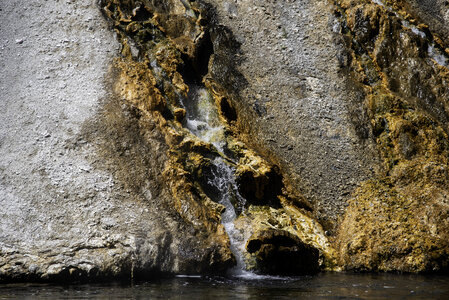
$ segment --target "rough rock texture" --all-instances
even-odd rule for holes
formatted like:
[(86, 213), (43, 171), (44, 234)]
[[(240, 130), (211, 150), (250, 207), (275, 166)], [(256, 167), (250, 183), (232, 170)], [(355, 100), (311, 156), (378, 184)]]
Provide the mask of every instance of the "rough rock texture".
[[(343, 212), (345, 201), (358, 183), (370, 177), (377, 160), (369, 122), (363, 106), (363, 92), (349, 86), (341, 68), (345, 61), (344, 46), (338, 43), (339, 35), (331, 30), (336, 21), (327, 1), (208, 1), (213, 3), (219, 23), (229, 27), (237, 41), (241, 43), (239, 58), (242, 63), (236, 68), (248, 82), (239, 85), (239, 95), (235, 101), (240, 119), (240, 131), (247, 134), (245, 140), (280, 164), (291, 182), (313, 204), (316, 214), (326, 227), (331, 229), (339, 214)], [(217, 73), (221, 72), (220, 61), (217, 61)]]
[(445, 0), (404, 0), (402, 1), (389, 1), (389, 5), (397, 5), (398, 8), (403, 8), (404, 11), (408, 13), (419, 22), (428, 25), (431, 31), (437, 34), (441, 39), (447, 43), (449, 39), (449, 2)]
[(283, 208), (279, 209), (263, 206), (250, 206), (245, 213), (239, 216), (235, 223), (235, 227), (243, 236), (244, 242), (242, 251), (247, 268), (256, 271), (261, 270), (268, 273), (277, 274), (298, 274), (311, 273), (321, 270), (337, 270), (335, 253), (322, 228), (315, 220), (293, 205), (285, 202), (285, 198), (281, 200)]
[[(225, 73), (231, 65), (213, 65), (226, 59), (224, 51), (233, 51), (233, 38), (228, 30), (213, 23), (212, 16), (206, 14), (213, 7), (192, 3), (167, 2), (165, 7), (162, 3), (106, 0), (101, 3), (105, 15), (118, 34), (122, 46), (121, 57), (115, 64), (119, 72), (115, 87), (117, 95), (136, 109), (139, 115), (147, 116), (154, 120), (157, 128), (165, 138), (168, 149), (163, 175), (172, 195), (169, 205), (188, 223), (201, 232), (205, 240), (210, 239), (220, 245), (223, 253), (214, 257), (219, 261), (229, 256), (229, 242), (221, 223), (221, 213), (226, 209), (222, 200), (222, 194), (230, 193), (238, 216), (236, 223), (248, 223), (244, 227), (237, 225), (240, 233), (231, 233), (238, 249), (242, 254), (232, 253), (238, 257), (245, 255), (246, 268), (261, 272), (302, 273), (332, 266), (335, 260), (329, 247), (322, 227), (308, 217), (310, 208), (304, 198), (291, 193), (292, 187), (285, 181), (277, 166), (269, 163), (241, 141), (237, 129), (238, 117), (232, 104), (227, 100), (230, 94), (216, 79), (215, 72), (220, 69)], [(264, 247), (264, 260), (257, 259), (260, 255), (248, 252), (244, 245), (247, 238), (257, 239), (270, 216), (251, 213), (256, 208), (271, 212), (280, 219), (284, 218), (282, 227), (275, 225), (268, 229), (278, 236), (287, 231), (294, 239), (298, 247), (284, 247), (277, 238), (270, 248)], [(221, 126), (226, 129), (209, 140), (193, 134), (185, 118), (191, 118), (197, 102), (201, 106), (210, 101), (216, 112), (208, 117), (213, 118), (215, 126)], [(314, 267), (310, 268), (302, 263), (287, 271), (284, 267), (266, 267), (285, 255), (292, 257), (307, 256)], [(212, 182), (227, 172), (224, 165), (219, 166), (213, 162), (220, 158), (234, 170), (228, 169), (233, 174), (220, 180), (229, 180), (217, 185)], [(202, 100), (196, 99), (194, 95), (200, 87), (209, 96)], [(212, 145), (213, 141), (222, 141), (222, 154)], [(226, 187), (236, 181), (236, 190), (229, 191)], [(186, 25), (181, 31), (172, 29), (180, 23)], [(303, 251), (297, 251), (299, 246)], [(203, 243), (200, 247), (208, 246)]]
[[(198, 248), (199, 238), (195, 238), (195, 230), (164, 206), (164, 199), (171, 199), (170, 191), (161, 184), (167, 146), (160, 132), (154, 129), (154, 120), (136, 117), (136, 112), (111, 94), (114, 73), (106, 76), (110, 64), (118, 52), (119, 44), (107, 26), (95, 1), (31, 1), (25, 6), (19, 1), (5, 1), (0, 4), (1, 24), (1, 37), (0, 68), (1, 72), (0, 173), (0, 279), (9, 280), (121, 276), (130, 277), (141, 272), (207, 272), (215, 250), (213, 245)], [(225, 267), (227, 260), (219, 259), (225, 262), (222, 267), (213, 265), (214, 272)]]
[[(331, 8), (325, 7), (325, 2), (292, 1), (287, 4), (276, 1), (212, 1), (217, 9), (219, 23), (227, 25), (241, 44), (240, 64), (237, 69), (247, 81), (238, 87), (240, 92), (234, 99), (240, 119), (240, 131), (249, 133), (244, 139), (278, 163), (313, 206), (313, 213), (330, 232), (337, 225), (339, 233), (334, 239), (339, 250), (340, 264), (346, 269), (419, 272), (447, 270), (448, 262), (447, 225), (447, 146), (448, 52), (445, 40), (438, 37), (446, 34), (446, 19), (437, 17), (430, 19), (429, 9), (445, 11), (441, 2), (437, 6), (405, 1), (335, 1), (334, 17)], [(418, 17), (429, 21), (429, 26), (420, 23)], [(347, 199), (349, 206), (342, 216)], [(361, 186), (354, 190), (355, 183)]]
[(248, 252), (255, 255), (258, 267), (262, 272), (267, 273), (286, 275), (317, 272), (319, 268), (318, 262), (319, 250), (303, 242), (295, 236), (286, 231), (269, 229), (259, 232), (248, 240), (246, 248)]
[(415, 272), (434, 271), (447, 271), (449, 265), (448, 182), (448, 121), (449, 73), (444, 45), (426, 26), (394, 7), (363, 1), (341, 1), (342, 30), (349, 48), (352, 49), (350, 70), (355, 81), (362, 83), (367, 95), (366, 104), (385, 169), (377, 175), (377, 179), (366, 182), (356, 191), (343, 219), (338, 237), (341, 263), (348, 269)]
[[(241, 252), (248, 269), (266, 273), (294, 274), (341, 267), (350, 270), (425, 272), (449, 270), (449, 177), (448, 173), (449, 141), (449, 60), (446, 1), (369, 1), (365, 0), (317, 1), (149, 0), (57, 1), (53, 2), (34, 0), (25, 7), (15, 0), (0, 4), (0, 61), (1, 79), (0, 166), (0, 280), (18, 280), (129, 277), (161, 273), (220, 273), (237, 263), (220, 216), (225, 209), (208, 179), (219, 170), (213, 161), (218, 158), (233, 169), (238, 187), (233, 199), (237, 214), (234, 224)], [(224, 154), (186, 129), (187, 103), (199, 87), (216, 103)], [(242, 204), (235, 200), (237, 193), (247, 199)]]

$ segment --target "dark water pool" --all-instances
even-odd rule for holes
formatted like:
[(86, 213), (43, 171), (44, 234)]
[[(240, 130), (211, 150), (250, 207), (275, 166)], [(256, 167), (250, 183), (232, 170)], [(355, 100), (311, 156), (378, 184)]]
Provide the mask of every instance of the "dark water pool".
[(180, 277), (135, 283), (114, 283), (66, 285), (34, 284), (0, 284), (0, 299), (18, 298), (41, 299), (83, 299), (87, 298), (102, 299), (120, 298), (125, 299), (274, 299), (449, 299), (449, 276), (394, 275), (390, 274), (321, 274), (321, 275), (290, 278), (261, 278), (255, 279), (243, 278)]

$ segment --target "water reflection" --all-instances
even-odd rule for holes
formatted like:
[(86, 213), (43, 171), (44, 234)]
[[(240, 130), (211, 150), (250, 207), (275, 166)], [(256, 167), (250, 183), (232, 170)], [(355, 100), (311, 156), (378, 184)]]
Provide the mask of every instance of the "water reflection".
[(119, 298), (124, 299), (266, 299), (424, 299), (449, 299), (449, 276), (398, 275), (388, 274), (321, 274), (316, 276), (306, 276), (290, 278), (282, 278), (260, 280), (235, 278), (183, 277), (130, 284), (117, 283), (103, 284), (60, 285), (38, 284), (0, 284), (0, 299), (15, 298), (23, 298), (52, 299), (56, 298), (73, 299), (82, 299), (86, 298), (103, 299)]

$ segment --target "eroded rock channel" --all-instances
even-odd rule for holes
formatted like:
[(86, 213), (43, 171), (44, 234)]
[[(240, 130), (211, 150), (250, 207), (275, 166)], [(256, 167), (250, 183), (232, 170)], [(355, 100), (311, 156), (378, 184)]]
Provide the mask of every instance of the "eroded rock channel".
[[(239, 77), (238, 71), (229, 69), (233, 66), (214, 62), (229, 59), (220, 53), (238, 53), (238, 44), (228, 29), (215, 23), (212, 7), (200, 2), (178, 1), (159, 2), (151, 1), (102, 1), (100, 6), (116, 31), (122, 46), (121, 57), (116, 60), (115, 66), (118, 72), (115, 88), (121, 98), (144, 114), (154, 118), (168, 145), (168, 161), (162, 174), (172, 193), (172, 205), (181, 217), (219, 245), (222, 253), (210, 263), (220, 263), (228, 261), (229, 265), (236, 264), (240, 272), (248, 270), (274, 274), (296, 274), (313, 272), (333, 266), (335, 258), (321, 227), (312, 217), (309, 204), (302, 198), (290, 192), (294, 188), (288, 187), (279, 166), (262, 157), (240, 140), (236, 125), (240, 114), (233, 104), (238, 93), (227, 86), (223, 86), (215, 74)], [(300, 266), (288, 263), (302, 257)], [(242, 87), (245, 82), (235, 82)]]
[[(18, 0), (0, 3), (0, 22), (8, 40), (0, 39), (1, 91), (0, 158), (0, 281), (66, 281), (149, 278), (153, 276), (180, 274), (230, 274), (242, 276), (262, 274), (293, 275), (329, 270), (389, 272), (447, 272), (449, 268), (449, 58), (447, 1), (389, 0), (263, 0), (123, 0), (35, 1), (23, 9)], [(30, 25), (17, 21), (24, 14)]]

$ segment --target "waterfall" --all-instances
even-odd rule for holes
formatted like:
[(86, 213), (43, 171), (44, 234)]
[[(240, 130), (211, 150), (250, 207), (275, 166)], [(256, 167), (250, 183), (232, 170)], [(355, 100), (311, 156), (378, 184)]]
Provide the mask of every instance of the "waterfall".
[(210, 178), (208, 178), (208, 184), (216, 188), (219, 192), (219, 203), (226, 207), (222, 217), (222, 223), (230, 239), (230, 248), (236, 259), (237, 265), (234, 271), (238, 274), (246, 268), (242, 254), (244, 247), (244, 240), (242, 236), (235, 228), (233, 223), (237, 216), (236, 210), (231, 200), (235, 201), (239, 207), (243, 207), (245, 203), (245, 199), (239, 194), (237, 185), (234, 174), (234, 169), (227, 164), (225, 162), (222, 157), (218, 157), (213, 160), (214, 169)]
[(222, 154), (226, 145), (224, 128), (219, 119), (218, 111), (210, 94), (204, 87), (197, 85), (191, 85), (189, 88), (189, 100), (181, 102), (186, 110), (186, 127), (195, 135), (204, 141), (210, 143)]
[(235, 175), (235, 170), (226, 160), (230, 161), (224, 153), (226, 148), (225, 127), (221, 124), (216, 106), (209, 92), (204, 87), (197, 85), (190, 85), (189, 99), (181, 102), (186, 110), (186, 119), (185, 126), (196, 136), (202, 140), (212, 144), (221, 155), (211, 161), (212, 165), (211, 172), (207, 180), (207, 185), (217, 192), (216, 200), (226, 208), (222, 215), (222, 223), (230, 240), (230, 248), (236, 259), (237, 263), (236, 267), (232, 271), (233, 275), (252, 274), (246, 271), (245, 263), (243, 258), (244, 244), (245, 242), (243, 236), (234, 226), (234, 221), (237, 216), (236, 208), (243, 209), (246, 200), (239, 193)]
[(245, 239), (242, 232), (235, 228), (234, 222), (239, 212), (243, 212), (246, 200), (239, 192), (235, 174), (235, 168), (228, 162), (233, 160), (225, 155), (227, 145), (225, 134), (225, 128), (220, 120), (218, 111), (213, 99), (207, 89), (199, 85), (189, 85), (189, 91), (188, 100), (181, 100), (181, 104), (186, 110), (186, 115), (185, 126), (193, 134), (202, 140), (213, 145), (220, 155), (214, 158), (211, 162), (212, 167), (206, 181), (207, 187), (214, 192), (214, 200), (223, 205), (226, 210), (222, 213), (221, 220), (230, 241), (230, 248), (236, 259), (237, 265), (229, 271), (229, 275), (245, 279), (254, 280), (268, 279), (273, 280), (282, 280), (286, 278), (284, 277), (265, 275), (259, 275), (246, 270), (246, 266), (243, 254), (245, 250)]

